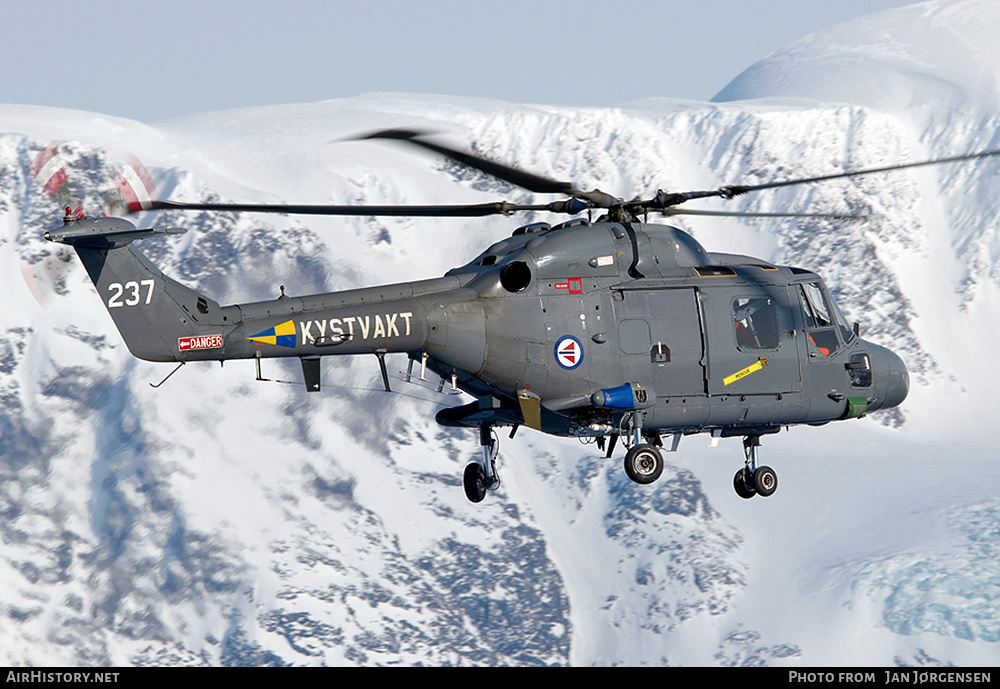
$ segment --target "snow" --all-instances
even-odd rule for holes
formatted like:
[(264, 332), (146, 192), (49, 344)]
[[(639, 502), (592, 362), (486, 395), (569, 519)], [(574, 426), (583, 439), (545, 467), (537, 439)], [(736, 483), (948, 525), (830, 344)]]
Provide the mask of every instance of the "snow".
[[(453, 203), (527, 199), (527, 194), (387, 143), (350, 139), (385, 126), (423, 129), (513, 165), (626, 196), (799, 176), (943, 156), (995, 146), (1000, 10), (984, 0), (925, 3), (867, 17), (811, 36), (749, 68), (710, 104), (653, 99), (614, 109), (580, 109), (401, 94), (205, 114), (150, 126), (93, 113), (0, 105), (0, 291), (0, 474), (0, 660), (12, 665), (242, 664), (905, 665), (994, 665), (1000, 657), (1000, 530), (997, 525), (994, 343), (1000, 341), (996, 160), (745, 197), (726, 206), (760, 210), (871, 210), (867, 223), (740, 222), (719, 218), (676, 219), (711, 251), (738, 253), (820, 270), (865, 337), (894, 348), (907, 361), (914, 384), (901, 412), (765, 437), (761, 457), (780, 475), (777, 494), (744, 502), (732, 492), (732, 474), (743, 464), (739, 438), (709, 449), (705, 436), (686, 437), (653, 487), (635, 486), (595, 449), (522, 429), (514, 440), (501, 439), (501, 489), (477, 506), (465, 502), (460, 470), (478, 450), (476, 435), (437, 428), (432, 414), (461, 400), (416, 386), (386, 397), (371, 360), (325, 361), (323, 394), (307, 396), (294, 386), (255, 382), (250, 362), (186, 366), (161, 388), (151, 389), (171, 368), (132, 360), (76, 260), (40, 238), (59, 215), (24, 177), (33, 152), (52, 140), (74, 142), (73, 181), (92, 205), (118, 162), (132, 151), (149, 167), (165, 197), (260, 202)], [(475, 220), (348, 219), (146, 214), (140, 223), (191, 227), (182, 238), (150, 240), (140, 246), (166, 271), (227, 303), (326, 290), (438, 276), (536, 217)], [(298, 381), (297, 367), (265, 361), (265, 377)]]

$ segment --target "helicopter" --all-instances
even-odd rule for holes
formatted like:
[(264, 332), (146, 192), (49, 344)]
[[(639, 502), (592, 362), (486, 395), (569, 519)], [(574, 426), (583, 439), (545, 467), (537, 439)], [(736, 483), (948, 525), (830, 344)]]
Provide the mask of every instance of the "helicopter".
[(375, 355), (385, 391), (391, 391), (385, 355), (407, 354), (406, 380), (425, 380), (428, 370), (475, 400), (467, 404), (440, 409), (435, 418), (440, 425), (478, 431), (482, 455), (464, 468), (465, 497), (478, 503), (499, 486), (497, 428), (511, 427), (510, 439), (522, 425), (543, 433), (595, 442), (609, 460), (621, 440), (625, 474), (637, 484), (652, 484), (663, 474), (665, 451), (676, 451), (683, 436), (708, 433), (714, 446), (722, 438), (743, 437), (744, 458), (732, 482), (740, 498), (768, 497), (778, 489), (777, 472), (757, 460), (761, 438), (793, 425), (821, 425), (899, 406), (909, 394), (909, 373), (897, 353), (861, 337), (858, 324), (849, 325), (821, 276), (811, 270), (775, 264), (748, 256), (711, 252), (680, 228), (648, 222), (648, 215), (754, 215), (758, 217), (857, 218), (838, 214), (753, 214), (679, 209), (688, 200), (711, 198), (731, 199), (751, 192), (1000, 155), (1000, 150), (809, 177), (703, 191), (658, 192), (650, 198), (627, 201), (597, 189), (588, 191), (431, 140), (425, 132), (395, 129), (365, 134), (357, 140), (388, 140), (423, 149), (536, 194), (559, 194), (562, 199), (537, 205), (502, 202), (466, 205), (390, 206), (191, 203), (122, 197), (123, 210), (187, 210), (299, 214), (470, 218), (530, 211), (576, 216), (559, 223), (535, 222), (520, 226), (468, 262), (435, 278), (327, 293), (277, 299), (225, 306), (165, 275), (132, 243), (139, 239), (185, 232), (182, 228), (139, 228), (122, 216), (89, 217), (67, 206), (62, 226), (45, 232), (44, 239), (73, 246), (131, 354), (146, 361), (178, 363), (254, 359), (259, 381), (261, 359), (292, 357), (300, 359), (305, 390), (319, 392), (323, 356)]

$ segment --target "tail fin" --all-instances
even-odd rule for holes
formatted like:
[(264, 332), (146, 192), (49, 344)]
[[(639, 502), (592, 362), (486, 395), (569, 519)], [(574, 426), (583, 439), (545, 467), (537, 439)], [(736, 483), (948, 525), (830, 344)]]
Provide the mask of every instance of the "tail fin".
[(147, 236), (178, 233), (184, 230), (140, 230), (122, 218), (102, 218), (75, 220), (69, 217), (63, 227), (45, 234), (45, 238), (74, 246), (90, 277), (131, 353), (141, 359), (152, 361), (218, 360), (224, 358), (224, 332), (239, 324), (238, 307), (221, 308), (218, 303), (166, 276), (150, 262), (148, 258), (131, 244), (134, 239)]

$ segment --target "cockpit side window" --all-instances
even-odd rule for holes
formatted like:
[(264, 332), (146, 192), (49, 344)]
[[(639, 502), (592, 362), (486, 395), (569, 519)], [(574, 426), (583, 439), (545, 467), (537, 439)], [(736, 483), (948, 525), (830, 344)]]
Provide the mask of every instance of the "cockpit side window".
[(738, 297), (732, 301), (732, 308), (737, 345), (739, 349), (777, 349), (779, 345), (778, 313), (774, 301), (768, 297)]
[(798, 289), (800, 305), (810, 351), (810, 356), (821, 356), (825, 357), (834, 354), (840, 345), (837, 335), (837, 329), (848, 330), (842, 322), (843, 318), (830, 303), (818, 282), (799, 284)]

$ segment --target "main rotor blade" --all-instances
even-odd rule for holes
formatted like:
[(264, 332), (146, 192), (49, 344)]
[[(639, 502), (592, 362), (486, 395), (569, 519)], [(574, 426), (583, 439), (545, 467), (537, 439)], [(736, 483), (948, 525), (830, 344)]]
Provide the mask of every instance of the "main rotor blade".
[(426, 133), (404, 129), (389, 129), (371, 133), (357, 137), (358, 140), (384, 139), (402, 141), (443, 155), (463, 165), (475, 169), (524, 189), (537, 193), (550, 193), (584, 197), (587, 193), (577, 190), (571, 183), (554, 180), (506, 165), (495, 162), (476, 155), (431, 142), (421, 138)]
[(763, 183), (754, 185), (733, 185), (721, 187), (715, 190), (674, 193), (659, 191), (654, 199), (643, 203), (644, 207), (651, 209), (663, 209), (677, 205), (696, 198), (720, 197), (728, 199), (755, 191), (820, 182), (920, 167), (968, 161), (1000, 155), (1000, 148), (975, 153), (936, 159), (871, 168), (811, 177)]
[(679, 215), (702, 216), (729, 217), (764, 218), (800, 218), (823, 219), (852, 220), (865, 220), (870, 219), (872, 215), (862, 214), (840, 213), (786, 213), (764, 212), (719, 211), (688, 209), (673, 207), (657, 211), (667, 216)]
[(197, 210), (231, 212), (247, 212), (347, 216), (444, 217), (480, 217), (492, 215), (506, 215), (521, 211), (543, 211), (574, 214), (586, 209), (587, 205), (573, 199), (539, 205), (513, 204), (505, 201), (479, 204), (455, 205), (305, 205), (192, 203), (164, 201), (153, 201), (151, 207), (155, 210)]
[(860, 176), (906, 169), (974, 160), (1000, 155), (1000, 149), (995, 149), (969, 154), (944, 158), (872, 168), (807, 178), (736, 187), (743, 193), (754, 191), (836, 179)]

